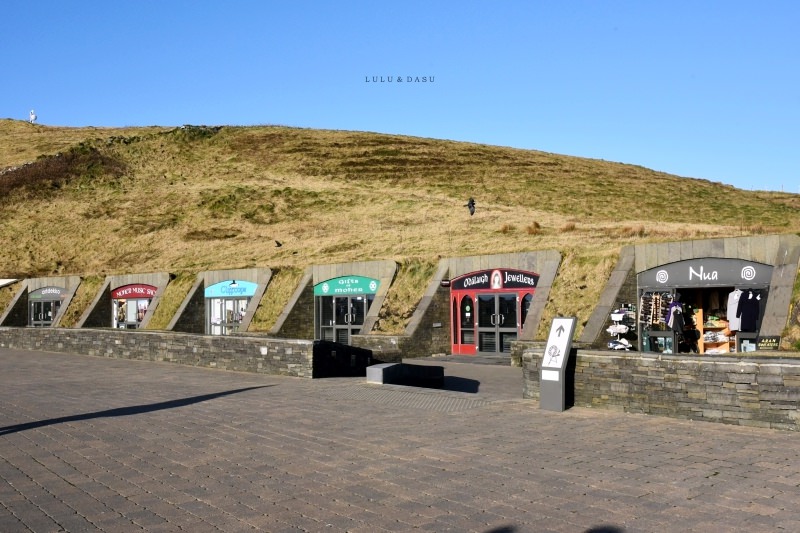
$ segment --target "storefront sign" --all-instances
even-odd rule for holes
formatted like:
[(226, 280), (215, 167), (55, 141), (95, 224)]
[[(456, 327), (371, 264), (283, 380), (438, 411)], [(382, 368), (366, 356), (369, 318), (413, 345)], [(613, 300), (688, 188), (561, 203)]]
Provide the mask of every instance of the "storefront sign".
[(508, 289), (531, 289), (535, 288), (539, 278), (539, 274), (519, 270), (505, 269), (494, 269), (475, 272), (464, 275), (452, 280), (451, 285), (451, 290), (480, 290), (487, 289), (491, 290)]
[(779, 350), (781, 337), (779, 336), (761, 336), (756, 339), (756, 351), (769, 350)]
[(63, 300), (66, 296), (66, 289), (59, 287), (46, 287), (32, 291), (28, 296), (28, 300), (41, 300), (48, 301)]
[(144, 284), (132, 284), (123, 286), (116, 289), (111, 292), (111, 299), (126, 299), (149, 298), (153, 298), (157, 290), (157, 287)]
[(735, 287), (762, 286), (768, 286), (771, 281), (773, 266), (739, 259), (705, 258), (680, 261), (659, 266), (639, 273), (637, 277), (639, 288), (703, 287), (708, 286), (731, 286)]
[(360, 276), (345, 276), (327, 280), (314, 286), (314, 296), (327, 296), (369, 294), (375, 294), (379, 287), (380, 281), (376, 279)]
[(238, 280), (227, 280), (207, 287), (204, 292), (205, 298), (223, 298), (246, 297), (254, 297), (258, 284), (253, 282)]

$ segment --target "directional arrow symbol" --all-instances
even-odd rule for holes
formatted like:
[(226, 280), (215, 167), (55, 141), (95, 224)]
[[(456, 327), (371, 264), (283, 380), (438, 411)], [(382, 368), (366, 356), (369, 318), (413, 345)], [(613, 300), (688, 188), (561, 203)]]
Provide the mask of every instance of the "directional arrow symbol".
[(562, 324), (556, 330), (556, 332), (558, 335), (559, 338), (561, 335), (565, 330), (565, 329)]

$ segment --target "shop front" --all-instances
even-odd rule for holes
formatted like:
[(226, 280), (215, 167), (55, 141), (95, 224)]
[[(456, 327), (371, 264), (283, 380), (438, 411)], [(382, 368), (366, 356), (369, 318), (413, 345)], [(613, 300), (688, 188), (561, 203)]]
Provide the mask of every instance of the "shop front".
[(32, 327), (51, 327), (67, 295), (67, 289), (63, 287), (49, 286), (31, 291), (28, 295), (29, 312), (28, 315), (28, 325)]
[(239, 331), (249, 305), (257, 290), (259, 284), (241, 280), (224, 280), (206, 288), (204, 292), (206, 305), (206, 333), (213, 335), (228, 335)]
[(521, 333), (526, 321), (539, 277), (536, 273), (519, 270), (500, 268), (467, 273), (450, 281), (450, 295), (451, 353), (461, 355), (493, 355), (510, 353), (512, 341), (516, 340)]
[(146, 314), (150, 304), (157, 291), (157, 287), (146, 284), (129, 284), (117, 288), (111, 291), (112, 307), (112, 327), (123, 329), (135, 329), (139, 328)]
[(717, 258), (698, 258), (685, 260), (658, 266), (641, 272), (637, 276), (638, 297), (638, 332), (639, 348), (642, 352), (716, 354), (749, 351), (754, 351), (760, 343), (778, 342), (759, 335), (768, 300), (773, 270), (772, 265), (741, 259)]
[(315, 331), (315, 339), (335, 342), (343, 344), (351, 344), (351, 337), (360, 333), (369, 309), (373, 302), (380, 286), (380, 280), (368, 277), (354, 275), (334, 278), (323, 281), (314, 285)]

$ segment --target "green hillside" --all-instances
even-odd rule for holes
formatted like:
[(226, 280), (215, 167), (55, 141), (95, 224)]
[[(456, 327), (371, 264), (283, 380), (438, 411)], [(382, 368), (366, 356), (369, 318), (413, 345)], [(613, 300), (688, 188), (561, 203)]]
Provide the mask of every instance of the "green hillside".
[[(550, 301), (548, 314), (573, 314), (587, 319), (623, 244), (669, 240), (797, 232), (800, 226), (799, 194), (745, 191), (718, 183), (675, 176), (632, 165), (495, 146), (359, 132), (315, 130), (284, 127), (60, 128), (0, 119), (0, 243), (0, 278), (74, 274), (93, 277), (134, 272), (170, 271), (186, 281), (201, 270), (263, 266), (273, 268), (280, 295), (270, 290), (256, 326), (267, 329), (307, 265), (358, 260), (393, 259), (402, 265), (380, 324), (384, 331), (401, 332), (440, 257), (555, 249), (565, 258)], [(478, 210), (471, 218), (464, 205), (473, 196)], [(189, 290), (185, 281), (172, 291)]]

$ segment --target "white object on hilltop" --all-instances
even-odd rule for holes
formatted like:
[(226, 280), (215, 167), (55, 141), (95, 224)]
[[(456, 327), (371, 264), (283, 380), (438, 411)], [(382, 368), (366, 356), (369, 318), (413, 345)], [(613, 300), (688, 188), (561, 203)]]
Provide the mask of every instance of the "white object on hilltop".
[(34, 110), (32, 109), (30, 112), (29, 117), (29, 121), (30, 123), (34, 123), (36, 121), (37, 117)]

